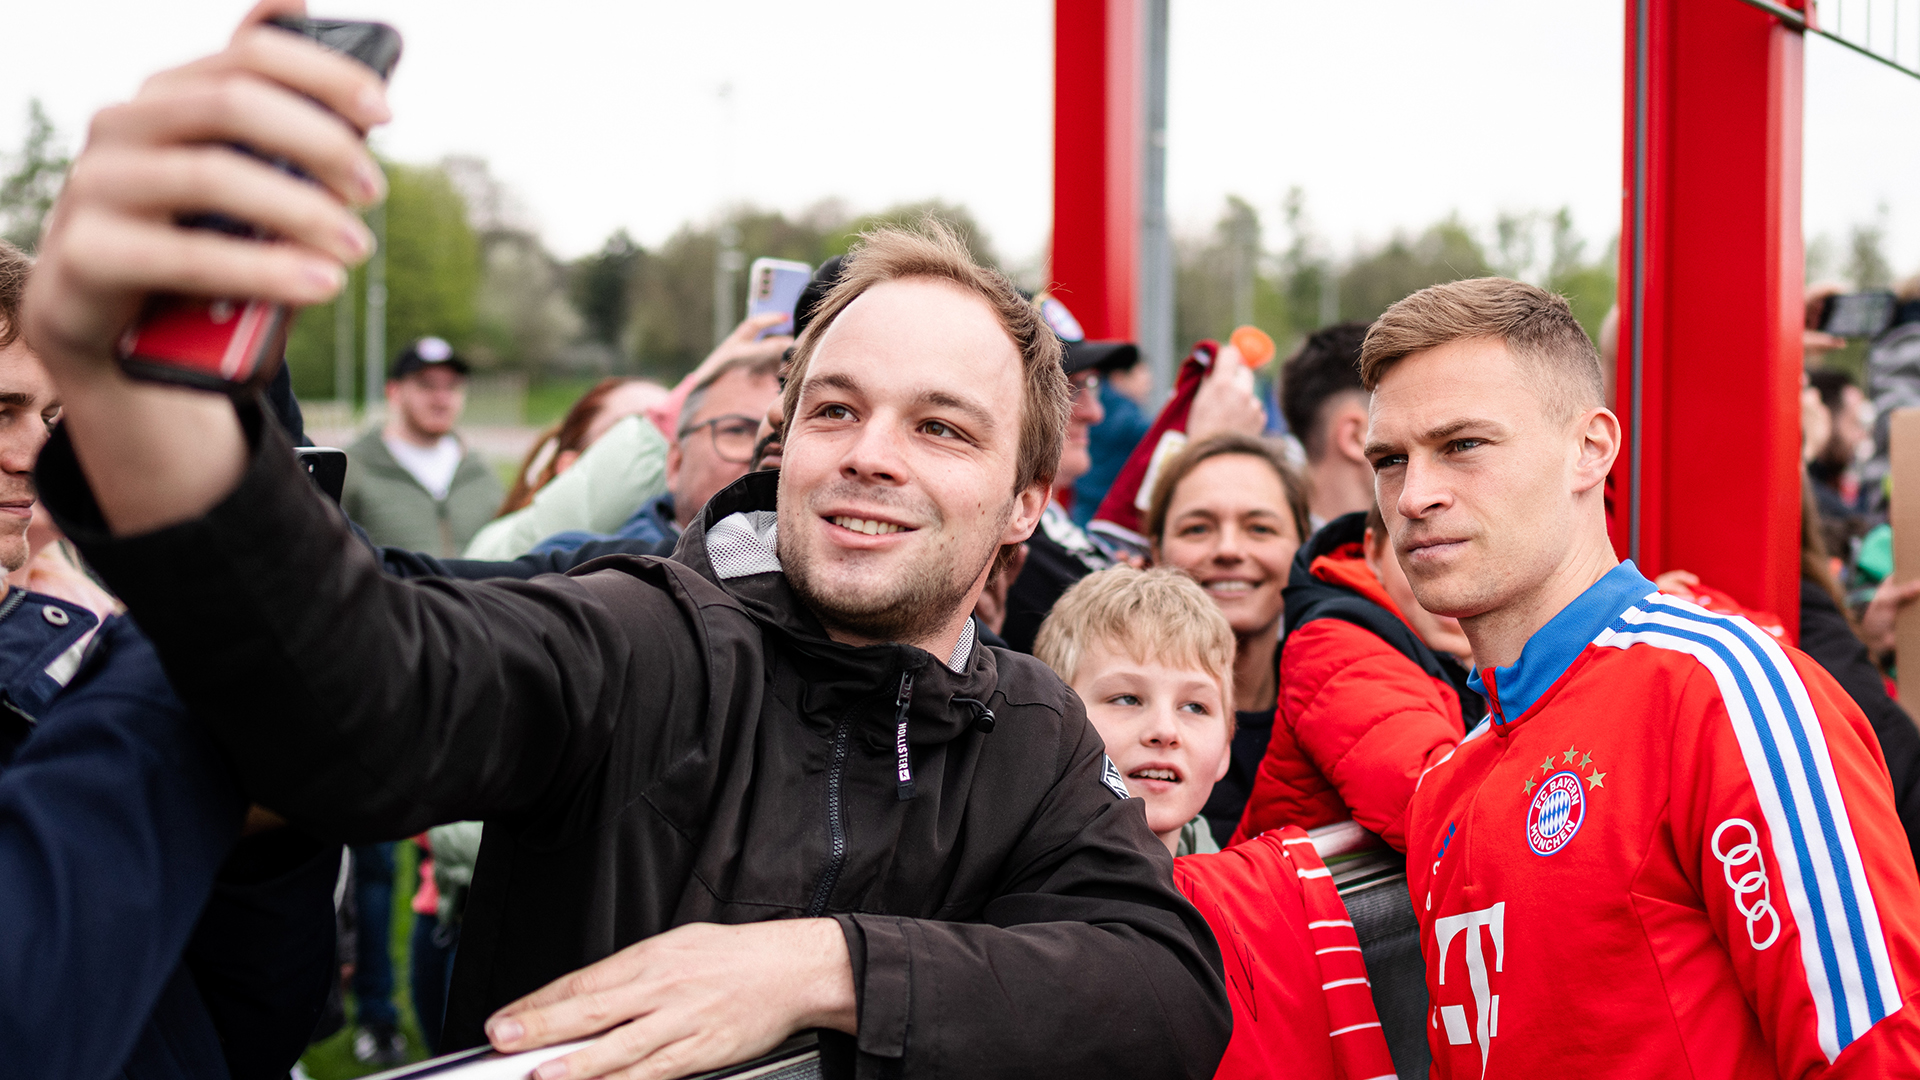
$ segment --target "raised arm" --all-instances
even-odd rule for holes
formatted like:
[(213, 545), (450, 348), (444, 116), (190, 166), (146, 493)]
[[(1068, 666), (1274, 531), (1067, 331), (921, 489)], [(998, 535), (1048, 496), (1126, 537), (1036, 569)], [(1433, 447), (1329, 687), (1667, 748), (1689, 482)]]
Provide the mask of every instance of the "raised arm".
[[(326, 301), (340, 290), (347, 268), (371, 252), (373, 236), (350, 209), (384, 197), (384, 179), (357, 132), (389, 119), (383, 84), (368, 68), (298, 37), (260, 24), (271, 15), (301, 12), (298, 0), (265, 0), (248, 15), (225, 51), (149, 78), (132, 101), (99, 112), (47, 226), (22, 313), (26, 336), (52, 373), (66, 407), (66, 424), (110, 530), (126, 536), (198, 517), (235, 488), (246, 461), (241, 431), (227, 398), (127, 379), (112, 360), (115, 345), (151, 292), (247, 296), (299, 306)], [(267, 228), (282, 239), (267, 244), (174, 224), (181, 214), (217, 212)], [(293, 162), (317, 179), (311, 184), (228, 147), (236, 143)]]
[(241, 442), (248, 454), (240, 484), (200, 517), (132, 537), (112, 537), (89, 491), (64, 430), (42, 452), (38, 474), (45, 504), (150, 636), (179, 694), (225, 746), (257, 801), (314, 832), (353, 841), (397, 838), (445, 821), (514, 815), (573, 789), (565, 780), (592, 766), (637, 693), (658, 701), (699, 692), (699, 664), (635, 666), (641, 641), (657, 656), (685, 645), (685, 617), (664, 590), (636, 579), (649, 568), (632, 562), (609, 581), (554, 577), (532, 582), (403, 581), (390, 576), (304, 476), (279, 430), (251, 406), (243, 406)]

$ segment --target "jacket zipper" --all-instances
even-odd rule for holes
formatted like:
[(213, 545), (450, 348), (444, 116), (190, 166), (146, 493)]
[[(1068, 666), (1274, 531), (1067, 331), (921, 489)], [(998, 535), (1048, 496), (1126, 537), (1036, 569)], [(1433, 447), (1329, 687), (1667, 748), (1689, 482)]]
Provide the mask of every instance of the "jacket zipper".
[(844, 866), (847, 847), (844, 816), (843, 781), (848, 754), (851, 721), (842, 721), (834, 732), (833, 761), (828, 776), (828, 802), (829, 856), (827, 864), (807, 910), (807, 917), (819, 917), (825, 913), (833, 890)]
[(26, 590), (22, 588), (14, 588), (9, 590), (4, 599), (0, 599), (0, 620), (4, 620), (23, 604), (26, 599)]
[(912, 674), (903, 673), (896, 705), (896, 747), (897, 795), (900, 802), (914, 798), (915, 786), (907, 736), (912, 684)]

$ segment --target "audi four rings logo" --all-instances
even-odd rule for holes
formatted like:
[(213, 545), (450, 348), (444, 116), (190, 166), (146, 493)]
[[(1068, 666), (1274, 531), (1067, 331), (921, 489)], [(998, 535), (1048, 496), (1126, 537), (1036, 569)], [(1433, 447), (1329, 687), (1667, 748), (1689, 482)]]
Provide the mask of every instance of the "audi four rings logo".
[[(1750, 942), (1757, 951), (1764, 951), (1777, 940), (1781, 929), (1780, 917), (1770, 901), (1770, 886), (1754, 826), (1744, 818), (1730, 818), (1719, 824), (1711, 838), (1711, 852), (1722, 865), (1725, 879), (1734, 896), (1736, 908), (1745, 919)], [(1722, 846), (1723, 836), (1733, 829), (1743, 830), (1745, 838), (1726, 851)], [(1764, 941), (1756, 937), (1756, 928), (1764, 921), (1768, 924)], [(1736, 876), (1736, 870), (1751, 862), (1754, 867)], [(1749, 898), (1757, 894), (1758, 899), (1749, 904)]]

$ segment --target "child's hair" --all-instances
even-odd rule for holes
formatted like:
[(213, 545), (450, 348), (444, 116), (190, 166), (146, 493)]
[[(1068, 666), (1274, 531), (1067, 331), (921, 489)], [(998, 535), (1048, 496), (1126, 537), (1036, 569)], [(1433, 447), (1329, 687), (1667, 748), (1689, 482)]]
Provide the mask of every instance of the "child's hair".
[(1237, 648), (1232, 628), (1217, 606), (1190, 576), (1174, 569), (1137, 570), (1127, 566), (1118, 566), (1085, 576), (1062, 595), (1038, 631), (1033, 654), (1067, 682), (1072, 684), (1088, 651), (1104, 643), (1142, 663), (1152, 661), (1203, 671), (1220, 685), (1224, 717), (1231, 737), (1233, 722), (1232, 670)]

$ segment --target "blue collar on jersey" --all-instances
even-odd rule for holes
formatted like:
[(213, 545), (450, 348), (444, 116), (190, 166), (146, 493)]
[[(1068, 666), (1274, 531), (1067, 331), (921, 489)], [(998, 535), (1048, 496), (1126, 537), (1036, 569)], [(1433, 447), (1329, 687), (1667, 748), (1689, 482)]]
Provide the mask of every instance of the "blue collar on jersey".
[(1568, 669), (1588, 645), (1624, 611), (1656, 589), (1630, 561), (1622, 561), (1582, 593), (1529, 638), (1515, 664), (1493, 670), (1496, 695), (1488, 695), (1482, 673), (1477, 671), (1467, 680), (1470, 688), (1489, 698), (1495, 725), (1503, 725), (1523, 715)]

